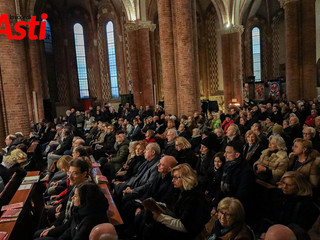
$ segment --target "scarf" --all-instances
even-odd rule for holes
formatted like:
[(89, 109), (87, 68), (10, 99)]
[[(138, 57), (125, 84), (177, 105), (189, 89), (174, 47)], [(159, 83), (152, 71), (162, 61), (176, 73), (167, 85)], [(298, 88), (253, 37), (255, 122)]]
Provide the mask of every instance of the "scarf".
[(222, 175), (221, 184), (221, 188), (222, 192), (229, 192), (230, 190), (230, 184), (232, 176), (233, 173), (236, 168), (241, 164), (242, 160), (241, 158), (238, 158), (233, 161), (229, 161), (225, 162)]
[(218, 221), (220, 220), (216, 220), (214, 224), (213, 233), (208, 240), (214, 240), (219, 239), (219, 237), (226, 235), (228, 232), (232, 230), (231, 226), (230, 228), (223, 228), (220, 222)]

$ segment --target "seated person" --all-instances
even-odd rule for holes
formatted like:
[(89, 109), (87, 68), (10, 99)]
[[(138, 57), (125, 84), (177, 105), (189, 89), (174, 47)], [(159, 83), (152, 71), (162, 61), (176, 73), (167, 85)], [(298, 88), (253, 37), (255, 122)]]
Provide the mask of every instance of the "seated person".
[(103, 240), (101, 239), (108, 240), (118, 240), (118, 236), (114, 226), (112, 224), (108, 223), (104, 223), (98, 225), (93, 228), (89, 236), (89, 240)]
[(293, 152), (289, 154), (289, 161), (288, 170), (291, 171), (298, 171), (304, 174), (309, 180), (313, 187), (317, 187), (319, 185), (320, 175), (320, 162), (319, 153), (318, 151), (313, 149), (312, 147), (312, 143), (310, 140), (306, 140), (299, 138), (294, 139), (294, 144), (292, 148)]
[(104, 222), (108, 222), (107, 211), (109, 206), (108, 201), (98, 186), (94, 183), (85, 182), (76, 186), (74, 194), (72, 198), (72, 212), (71, 217), (66, 224), (69, 228), (58, 238), (62, 240), (73, 239), (88, 239), (91, 231), (93, 227)]
[(176, 155), (176, 159), (180, 165), (182, 163), (188, 163), (194, 170), (197, 164), (198, 160), (198, 158), (197, 157), (191, 148), (191, 145), (186, 138), (182, 137), (177, 137), (175, 140), (175, 148), (177, 152)]
[(297, 239), (294, 233), (291, 229), (286, 226), (280, 224), (276, 224), (276, 225), (271, 226), (266, 233), (263, 239), (266, 240), (297, 240)]
[(10, 155), (8, 155), (3, 158), (2, 165), (3, 165), (9, 170), (9, 174), (12, 176), (14, 172), (21, 177), (21, 180), (27, 174), (26, 170), (24, 168), (28, 163), (27, 154), (21, 150), (19, 149), (15, 149), (10, 152)]
[(208, 240), (221, 239), (242, 239), (251, 240), (256, 239), (251, 229), (246, 225), (245, 220), (245, 212), (243, 206), (239, 200), (234, 198), (226, 197), (219, 202), (217, 209), (217, 214), (214, 215), (206, 226), (206, 231), (210, 234)]
[(285, 172), (288, 167), (288, 162), (289, 162), (286, 150), (286, 146), (285, 142), (281, 136), (277, 135), (271, 135), (269, 138), (269, 145), (268, 149), (262, 151), (261, 155), (258, 161), (254, 162), (254, 167), (256, 175), (259, 179), (266, 181), (272, 184), (276, 184), (280, 179)]
[(277, 223), (286, 225), (291, 224), (296, 224), (303, 228), (304, 230), (308, 231), (312, 226), (315, 222), (319, 215), (319, 210), (314, 203), (312, 197), (312, 189), (310, 183), (301, 172), (290, 172), (286, 172), (282, 177), (279, 183), (280, 190), (276, 189), (271, 196), (271, 200), (268, 202), (272, 205), (267, 207), (266, 209), (270, 209), (270, 211), (266, 212), (259, 231), (264, 233), (270, 225)]
[(145, 225), (143, 232), (143, 239), (193, 239), (201, 232), (209, 218), (209, 209), (207, 206), (204, 194), (196, 187), (198, 182), (196, 172), (191, 168), (189, 164), (180, 164), (172, 169), (173, 184), (175, 189), (179, 190), (179, 195), (172, 207), (167, 206), (174, 216), (160, 212), (152, 212), (154, 221)]

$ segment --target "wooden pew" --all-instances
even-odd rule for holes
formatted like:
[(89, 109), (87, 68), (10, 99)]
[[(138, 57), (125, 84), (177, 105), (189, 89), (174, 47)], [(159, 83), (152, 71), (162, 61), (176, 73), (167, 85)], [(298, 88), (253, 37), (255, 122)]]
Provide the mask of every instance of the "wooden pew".
[[(22, 202), (23, 204), (23, 208), (16, 221), (6, 222), (0, 223), (0, 230), (8, 233), (8, 239), (14, 240), (17, 239), (28, 239), (28, 237), (32, 236), (33, 231), (35, 230), (31, 228), (33, 216), (39, 216), (44, 206), (41, 191), (37, 191), (38, 183), (31, 183), (30, 189), (18, 190), (14, 195), (9, 204), (19, 203)], [(39, 171), (34, 171), (32, 172), (28, 172), (27, 176), (35, 176), (39, 175)]]
[(19, 178), (16, 173), (14, 173), (9, 181), (5, 186), (5, 187), (1, 193), (0, 196), (0, 210), (3, 205), (7, 205), (10, 201), (19, 187), (22, 181), (22, 179), (19, 179)]
[[(113, 200), (112, 196), (106, 183), (97, 183), (105, 195), (105, 196), (108, 200), (109, 204), (108, 215), (108, 217), (110, 221), (113, 225), (119, 225), (123, 224), (123, 221), (118, 210), (114, 201)], [(94, 167), (93, 170), (94, 177), (96, 178), (97, 175), (102, 175), (100, 170), (99, 167)]]
[(256, 183), (257, 183), (261, 186), (268, 189), (273, 189), (278, 187), (262, 180), (258, 179), (256, 179)]

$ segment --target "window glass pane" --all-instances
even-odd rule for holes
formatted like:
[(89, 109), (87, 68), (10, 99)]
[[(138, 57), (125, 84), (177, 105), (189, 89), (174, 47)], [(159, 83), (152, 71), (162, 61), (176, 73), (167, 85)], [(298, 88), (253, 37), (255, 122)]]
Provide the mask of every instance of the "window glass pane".
[(253, 72), (255, 77), (255, 81), (261, 81), (261, 50), (260, 33), (260, 29), (257, 27), (256, 27), (252, 29), (252, 45), (253, 63)]
[(78, 77), (80, 93), (80, 98), (89, 98), (89, 92), (87, 74), (86, 59), (85, 50), (84, 39), (83, 28), (81, 24), (77, 23), (74, 26), (74, 35), (75, 43), (76, 59), (77, 63)]
[(116, 56), (115, 48), (114, 33), (113, 21), (108, 21), (106, 25), (107, 48), (108, 59), (109, 65), (110, 78), (111, 88), (111, 94), (113, 98), (118, 98), (119, 96), (118, 82), (117, 75)]

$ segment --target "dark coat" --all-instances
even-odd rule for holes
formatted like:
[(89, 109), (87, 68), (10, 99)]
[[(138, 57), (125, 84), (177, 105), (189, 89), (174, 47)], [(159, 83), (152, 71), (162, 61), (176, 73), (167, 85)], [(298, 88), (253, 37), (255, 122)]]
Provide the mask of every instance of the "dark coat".
[(108, 204), (105, 205), (107, 206), (91, 206), (85, 209), (77, 208), (76, 207), (73, 211), (72, 217), (69, 221), (69, 228), (65, 231), (63, 235), (59, 237), (59, 240), (85, 240), (89, 239), (89, 237), (90, 233), (94, 226), (106, 222), (108, 222), (107, 214)]
[(187, 163), (194, 169), (195, 169), (198, 162), (198, 158), (197, 157), (193, 151), (193, 150), (189, 148), (190, 149), (182, 149), (181, 151), (177, 151), (176, 158), (179, 164), (186, 163)]
[(244, 158), (246, 159), (250, 166), (254, 166), (252, 165), (260, 158), (262, 150), (263, 150), (262, 147), (258, 141), (250, 150), (250, 153), (249, 150), (249, 144), (247, 143), (245, 144), (243, 154)]
[(210, 180), (210, 175), (211, 177), (214, 170), (214, 155), (215, 153), (211, 151), (209, 151), (206, 155), (200, 156), (200, 158), (197, 163), (196, 168), (197, 173), (198, 177), (199, 186), (202, 188), (203, 188), (208, 184)]
[(65, 138), (61, 144), (60, 148), (54, 151), (53, 153), (57, 155), (63, 155), (63, 154), (66, 150), (70, 150), (72, 146), (73, 135), (71, 135), (66, 138)]

